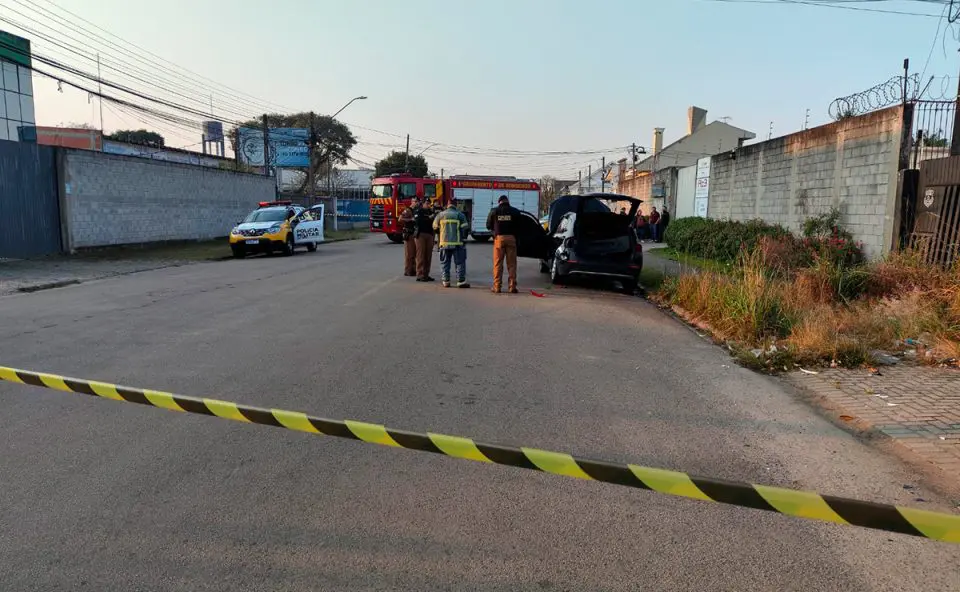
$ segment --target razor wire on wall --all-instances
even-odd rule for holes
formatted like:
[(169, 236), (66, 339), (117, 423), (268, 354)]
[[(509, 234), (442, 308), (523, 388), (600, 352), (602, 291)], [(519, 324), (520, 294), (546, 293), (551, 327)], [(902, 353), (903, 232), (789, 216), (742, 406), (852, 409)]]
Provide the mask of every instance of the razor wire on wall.
[(857, 116), (900, 103), (916, 101), (943, 101), (956, 99), (955, 80), (948, 76), (940, 77), (930, 77), (925, 83), (917, 73), (907, 76), (895, 76), (884, 82), (862, 91), (834, 99), (829, 106), (828, 112), (831, 118), (837, 120), (847, 117)]

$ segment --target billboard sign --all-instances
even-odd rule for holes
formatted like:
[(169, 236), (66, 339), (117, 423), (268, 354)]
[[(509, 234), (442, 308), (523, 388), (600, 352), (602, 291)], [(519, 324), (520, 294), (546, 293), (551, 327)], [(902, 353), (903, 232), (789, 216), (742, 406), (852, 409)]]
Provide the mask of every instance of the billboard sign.
[(711, 157), (706, 157), (698, 160), (697, 164), (695, 190), (695, 211), (695, 215), (701, 217), (706, 217), (708, 210)]
[[(309, 154), (308, 147), (309, 131), (305, 128), (270, 128), (269, 133), (269, 149), (270, 153), (267, 159), (267, 166), (286, 167), (301, 167), (305, 168), (309, 166)], [(239, 155), (242, 163), (252, 166), (265, 166), (263, 129), (241, 127), (239, 131)]]
[(5, 59), (29, 68), (31, 67), (31, 45), (28, 39), (22, 38), (4, 31), (0, 31), (0, 58)]

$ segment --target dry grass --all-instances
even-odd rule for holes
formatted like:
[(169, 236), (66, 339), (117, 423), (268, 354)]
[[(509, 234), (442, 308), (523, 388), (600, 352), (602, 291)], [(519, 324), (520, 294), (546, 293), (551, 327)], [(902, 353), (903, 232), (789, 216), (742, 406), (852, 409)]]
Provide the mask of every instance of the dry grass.
[(898, 351), (916, 350), (919, 359), (930, 362), (960, 359), (960, 267), (948, 270), (927, 266), (918, 252), (895, 254), (883, 261), (866, 266), (846, 269), (827, 264), (793, 269), (780, 263), (786, 259), (785, 253), (775, 252), (768, 245), (742, 257), (736, 272), (726, 274), (704, 273), (683, 275), (666, 283), (658, 296), (665, 302), (680, 306), (694, 318), (713, 327), (720, 338), (733, 340), (746, 348), (765, 348), (774, 343), (779, 345), (777, 356), (782, 358), (784, 347), (796, 363), (834, 363), (844, 366), (857, 366), (869, 361), (871, 350)]

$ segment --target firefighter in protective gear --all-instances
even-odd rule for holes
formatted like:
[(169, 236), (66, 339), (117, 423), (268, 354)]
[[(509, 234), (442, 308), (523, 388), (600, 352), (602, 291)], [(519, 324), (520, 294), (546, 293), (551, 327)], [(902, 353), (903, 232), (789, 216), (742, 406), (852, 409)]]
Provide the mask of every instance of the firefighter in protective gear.
[(405, 207), (398, 217), (398, 222), (401, 228), (404, 250), (404, 276), (412, 277), (416, 275), (416, 251), (415, 230), (414, 203)]
[(438, 241), (442, 273), (441, 278), (443, 287), (451, 287), (451, 262), (455, 265), (457, 276), (457, 288), (469, 288), (470, 284), (466, 280), (466, 261), (467, 253), (465, 243), (470, 227), (465, 215), (457, 207), (452, 199), (447, 208), (436, 216), (433, 223), (434, 230), (438, 237)]
[(509, 277), (508, 282), (508, 291), (513, 294), (518, 293), (517, 282), (517, 245), (516, 234), (521, 212), (511, 206), (507, 195), (500, 195), (498, 202), (498, 206), (489, 213), (487, 221), (487, 228), (493, 232), (494, 238), (494, 285), (491, 291), (498, 294), (501, 290), (503, 275), (503, 264), (505, 258)]

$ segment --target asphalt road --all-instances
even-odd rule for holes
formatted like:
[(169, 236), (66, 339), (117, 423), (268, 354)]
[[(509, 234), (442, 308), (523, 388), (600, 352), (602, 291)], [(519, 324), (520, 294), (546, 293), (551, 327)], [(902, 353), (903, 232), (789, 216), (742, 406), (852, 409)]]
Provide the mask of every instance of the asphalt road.
[[(130, 405), (3, 383), (0, 393), (0, 590), (689, 590), (960, 590), (960, 546), (653, 494), (649, 492)], [(712, 477), (743, 480), (935, 509), (956, 507), (921, 484), (911, 469), (832, 425), (775, 380), (733, 366), (726, 355), (641, 299), (584, 288), (545, 290), (546, 296), (489, 294), (489, 245), (471, 245), (468, 263), (475, 290), (449, 290), (399, 277), (401, 249), (379, 237), (324, 246), (315, 254), (209, 263), (151, 271), (47, 291), (0, 298), (0, 364), (351, 419), (680, 470)], [(542, 290), (544, 282), (531, 261), (521, 263), (521, 288)]]

